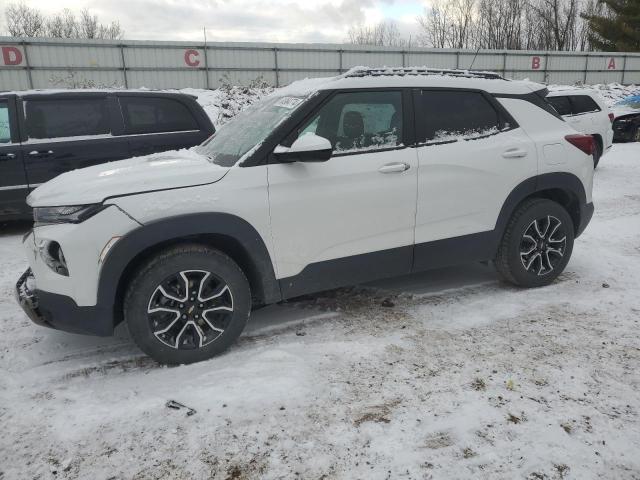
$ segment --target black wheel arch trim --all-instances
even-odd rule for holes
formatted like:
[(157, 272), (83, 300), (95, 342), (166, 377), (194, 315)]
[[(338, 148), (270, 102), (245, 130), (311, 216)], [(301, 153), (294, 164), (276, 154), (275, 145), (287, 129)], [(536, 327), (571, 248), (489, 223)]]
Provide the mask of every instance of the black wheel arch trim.
[(590, 220), (593, 212), (593, 204), (586, 201), (586, 194), (583, 183), (576, 175), (565, 172), (550, 172), (526, 179), (513, 189), (503, 204), (496, 223), (495, 231), (501, 236), (511, 216), (517, 207), (523, 200), (536, 194), (551, 190), (559, 190), (572, 195), (575, 200), (575, 205), (576, 211), (569, 212), (575, 223), (576, 233), (576, 237), (580, 235)]
[(113, 305), (113, 326), (117, 325), (122, 319), (120, 308), (121, 297), (126, 279), (137, 264), (137, 259), (144, 258), (144, 253), (152, 251), (157, 248), (185, 241), (206, 242), (210, 240), (234, 242), (235, 248), (240, 247), (245, 258), (251, 265), (242, 265), (238, 258), (233, 259), (243, 267), (250, 269), (254, 272), (245, 272), (252, 286), (252, 295), (256, 304), (274, 303), (281, 300), (280, 286), (276, 278), (270, 255), (262, 238), (255, 228), (246, 221), (234, 215), (225, 213), (197, 213), (170, 217), (144, 224), (128, 233), (117, 241), (105, 258), (99, 276), (97, 298), (97, 305), (103, 309)]

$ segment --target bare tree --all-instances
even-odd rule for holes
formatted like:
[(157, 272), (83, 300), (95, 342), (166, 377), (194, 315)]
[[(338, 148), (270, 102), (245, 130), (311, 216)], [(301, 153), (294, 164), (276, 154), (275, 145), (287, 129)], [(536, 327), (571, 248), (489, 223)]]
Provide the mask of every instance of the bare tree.
[(19, 37), (33, 37), (44, 36), (46, 29), (46, 22), (42, 13), (36, 9), (31, 8), (24, 4), (10, 4), (5, 9), (5, 17), (9, 34), (10, 36)]
[(355, 25), (350, 27), (348, 33), (348, 42), (352, 44), (362, 45), (389, 46), (401, 47), (407, 45), (408, 41), (402, 36), (396, 23), (392, 21), (384, 21), (372, 26), (361, 25)]
[(65, 9), (60, 12), (47, 17), (35, 8), (31, 8), (24, 4), (9, 4), (4, 11), (9, 35), (16, 37), (35, 37), (105, 39), (122, 39), (125, 33), (117, 21), (105, 25), (100, 23), (98, 17), (92, 14), (86, 9), (82, 10), (78, 19), (70, 9)]

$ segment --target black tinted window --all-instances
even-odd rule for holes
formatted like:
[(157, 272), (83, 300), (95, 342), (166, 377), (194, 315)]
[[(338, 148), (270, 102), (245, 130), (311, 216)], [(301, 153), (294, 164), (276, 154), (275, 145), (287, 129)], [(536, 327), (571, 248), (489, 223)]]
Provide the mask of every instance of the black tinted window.
[(42, 139), (106, 134), (110, 134), (109, 118), (105, 98), (84, 98), (82, 99), (44, 99), (26, 100), (25, 104), (26, 124), (27, 134), (30, 139)]
[(574, 115), (576, 114), (601, 111), (597, 104), (590, 96), (584, 95), (575, 95), (571, 97), (571, 101), (573, 106), (572, 110)]
[(567, 96), (551, 96), (547, 97), (547, 101), (553, 105), (553, 106), (560, 115), (571, 115), (571, 105)]
[(418, 96), (417, 105), (417, 115), (418, 119), (417, 129), (418, 141), (430, 143), (446, 142), (480, 137), (500, 132), (501, 122), (497, 111), (480, 92), (436, 90), (425, 90)]
[(402, 143), (402, 94), (398, 91), (381, 91), (379, 92), (360, 92), (340, 93), (335, 95), (324, 105), (320, 109), (316, 115), (300, 129), (299, 134), (313, 133), (328, 139), (331, 143), (336, 153), (345, 153), (386, 148), (392, 148)]
[(5, 143), (10, 143), (11, 141), (10, 127), (9, 118), (9, 111), (7, 102), (0, 101), (0, 144)]
[(194, 130), (198, 130), (198, 124), (187, 107), (180, 102), (176, 100), (168, 98), (150, 97), (121, 97), (120, 102), (122, 107), (127, 129), (127, 133), (149, 133)]

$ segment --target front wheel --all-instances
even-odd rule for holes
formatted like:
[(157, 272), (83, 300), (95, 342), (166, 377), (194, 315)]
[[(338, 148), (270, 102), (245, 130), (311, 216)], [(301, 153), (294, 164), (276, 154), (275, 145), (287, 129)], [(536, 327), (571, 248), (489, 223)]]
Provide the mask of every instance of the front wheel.
[(531, 199), (524, 202), (513, 214), (505, 231), (494, 262), (498, 271), (507, 281), (522, 287), (537, 287), (550, 284), (564, 270), (571, 256), (574, 239), (574, 227), (573, 222), (567, 211), (558, 203), (545, 199)]
[(200, 245), (181, 245), (169, 249), (147, 261), (136, 273), (130, 283), (124, 299), (124, 318), (135, 343), (148, 355), (161, 364), (187, 364), (207, 359), (225, 350), (238, 338), (245, 326), (250, 312), (251, 300), (249, 284), (244, 274), (234, 261), (222, 252)]

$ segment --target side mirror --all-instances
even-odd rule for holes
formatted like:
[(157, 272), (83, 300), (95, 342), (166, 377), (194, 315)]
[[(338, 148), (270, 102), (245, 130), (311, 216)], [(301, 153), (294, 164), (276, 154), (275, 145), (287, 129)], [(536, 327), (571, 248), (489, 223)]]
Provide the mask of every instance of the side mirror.
[(295, 140), (291, 147), (286, 147), (279, 145), (275, 148), (273, 153), (278, 160), (282, 162), (323, 162), (329, 160), (332, 154), (332, 146), (329, 140), (313, 133), (308, 133)]

